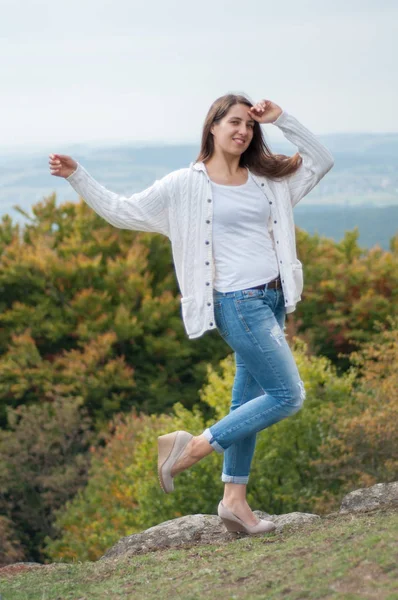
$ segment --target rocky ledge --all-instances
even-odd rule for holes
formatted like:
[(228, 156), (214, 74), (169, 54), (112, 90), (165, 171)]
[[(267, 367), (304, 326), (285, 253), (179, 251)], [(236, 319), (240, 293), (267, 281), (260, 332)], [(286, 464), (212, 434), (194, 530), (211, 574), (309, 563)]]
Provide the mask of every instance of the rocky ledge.
[[(122, 556), (128, 557), (153, 551), (171, 548), (182, 548), (197, 545), (214, 544), (218, 545), (229, 542), (244, 535), (227, 532), (220, 518), (215, 515), (196, 514), (170, 520), (148, 529), (142, 532), (125, 537), (108, 550), (100, 560), (116, 560)], [(323, 518), (335, 518), (345, 514), (398, 508), (398, 482), (384, 484), (380, 483), (368, 488), (356, 490), (350, 493), (343, 498), (339, 512)], [(309, 524), (322, 520), (319, 515), (295, 512), (281, 515), (272, 515), (259, 511), (254, 511), (258, 517), (273, 521), (277, 527), (274, 533), (261, 535), (275, 535), (282, 531), (285, 527), (304, 528)], [(0, 568), (0, 576), (13, 576), (21, 572), (39, 568), (50, 569), (58, 564), (44, 565), (33, 563), (16, 563)]]
[[(227, 532), (220, 518), (215, 515), (196, 514), (170, 520), (148, 529), (142, 532), (125, 537), (107, 551), (101, 559), (112, 559), (122, 556), (129, 556), (169, 548), (180, 548), (193, 545), (216, 544), (226, 543), (243, 535)], [(354, 491), (343, 498), (339, 514), (344, 514), (352, 512), (364, 512), (391, 507), (398, 507), (398, 482), (384, 484), (377, 484), (371, 487)], [(295, 512), (281, 515), (272, 515), (259, 511), (254, 511), (258, 517), (273, 521), (276, 526), (276, 533), (280, 532), (285, 526), (294, 526), (302, 527), (322, 519), (319, 515)]]

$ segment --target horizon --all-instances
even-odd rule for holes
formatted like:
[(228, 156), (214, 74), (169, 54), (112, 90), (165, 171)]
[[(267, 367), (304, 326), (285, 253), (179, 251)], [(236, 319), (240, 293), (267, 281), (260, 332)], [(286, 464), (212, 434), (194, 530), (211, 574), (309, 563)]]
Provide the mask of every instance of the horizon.
[[(107, 139), (89, 140), (65, 143), (64, 148), (68, 149), (91, 148), (95, 149), (115, 147), (149, 148), (154, 147), (158, 148), (163, 147), (198, 146), (200, 143), (200, 137), (196, 140), (191, 140), (177, 139), (172, 141), (159, 139), (147, 140), (123, 139)], [(365, 137), (392, 136), (390, 137), (398, 136), (398, 129), (395, 131), (344, 131), (317, 133), (318, 136), (324, 138), (333, 138), (354, 136)], [(0, 144), (0, 153), (7, 152), (17, 153), (25, 149), (29, 154), (37, 152), (42, 152), (46, 150), (48, 146), (55, 145), (51, 142), (45, 143), (41, 144), (20, 144), (7, 146)], [(269, 130), (266, 130), (266, 140), (278, 144), (293, 145), (282, 135), (269, 135)]]

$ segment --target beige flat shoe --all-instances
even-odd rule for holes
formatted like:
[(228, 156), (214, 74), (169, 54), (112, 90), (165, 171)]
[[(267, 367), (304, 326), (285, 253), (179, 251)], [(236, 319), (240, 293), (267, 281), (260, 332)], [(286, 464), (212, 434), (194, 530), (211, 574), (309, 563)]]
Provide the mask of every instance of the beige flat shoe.
[(178, 431), (161, 436), (158, 439), (158, 474), (160, 485), (165, 493), (171, 493), (174, 489), (174, 483), (171, 474), (172, 469), (183, 452), (185, 448), (193, 436), (187, 432), (183, 431)]
[(253, 535), (253, 534), (266, 533), (276, 530), (275, 524), (271, 521), (261, 520), (255, 526), (250, 526), (246, 524), (238, 517), (226, 507), (223, 504), (221, 500), (218, 506), (218, 514), (229, 532), (242, 532)]

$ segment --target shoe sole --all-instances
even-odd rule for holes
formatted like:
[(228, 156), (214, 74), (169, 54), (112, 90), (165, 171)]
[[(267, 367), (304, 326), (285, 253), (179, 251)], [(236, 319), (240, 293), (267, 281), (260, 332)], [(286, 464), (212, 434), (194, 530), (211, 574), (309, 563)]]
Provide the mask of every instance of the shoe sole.
[(178, 435), (178, 431), (174, 433), (168, 434), (158, 437), (158, 477), (160, 485), (162, 489), (166, 494), (174, 490), (168, 490), (165, 485), (162, 475), (162, 468), (173, 450)]
[(229, 532), (238, 533), (248, 533), (247, 530), (242, 527), (237, 523), (233, 521), (220, 517), (226, 528)]
[(244, 533), (251, 536), (256, 535), (264, 535), (272, 532), (277, 528), (275, 527), (268, 530), (254, 532), (250, 531), (244, 527), (233, 521), (220, 517), (229, 533)]

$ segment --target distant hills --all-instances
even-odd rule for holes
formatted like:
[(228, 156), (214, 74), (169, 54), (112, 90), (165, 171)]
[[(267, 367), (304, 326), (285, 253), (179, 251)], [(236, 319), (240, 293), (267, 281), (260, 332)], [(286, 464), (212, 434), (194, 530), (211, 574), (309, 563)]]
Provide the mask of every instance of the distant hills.
[(297, 226), (312, 234), (316, 233), (340, 241), (346, 231), (350, 231), (357, 227), (359, 232), (359, 243), (362, 247), (367, 248), (378, 245), (387, 251), (391, 238), (398, 233), (398, 205), (378, 206), (368, 204), (360, 205), (343, 205), (337, 204), (333, 205), (307, 204), (302, 202), (295, 209), (295, 221)]
[[(374, 229), (379, 231), (375, 241), (386, 247), (391, 231), (395, 233), (398, 227), (398, 133), (371, 134), (362, 133), (358, 134), (334, 134), (319, 136), (335, 157), (335, 167), (306, 199), (302, 201), (296, 211), (298, 224), (309, 231), (315, 229), (338, 240), (340, 232), (358, 225), (362, 238), (366, 228), (369, 232), (363, 245), (374, 245)], [(58, 150), (68, 153), (85, 166), (90, 173), (104, 185), (115, 192), (129, 194), (143, 189), (159, 178), (171, 171), (188, 165), (195, 160), (198, 150), (198, 145), (150, 146), (123, 145), (106, 147), (82, 145)], [(17, 204), (29, 212), (30, 206), (55, 191), (60, 202), (77, 199), (74, 191), (62, 180), (50, 176), (47, 166), (47, 153), (8, 153), (0, 151), (0, 215), (7, 213), (17, 219), (21, 219), (12, 208)], [(295, 152), (294, 147), (285, 142), (270, 141), (272, 151), (290, 154)]]

